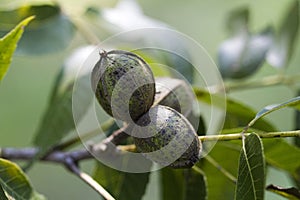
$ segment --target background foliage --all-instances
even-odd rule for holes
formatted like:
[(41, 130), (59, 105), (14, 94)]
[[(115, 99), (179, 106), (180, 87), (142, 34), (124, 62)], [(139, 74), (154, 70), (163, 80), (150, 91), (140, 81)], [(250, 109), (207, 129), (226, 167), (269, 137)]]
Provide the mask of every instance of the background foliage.
[[(36, 15), (36, 17), (25, 30), (8, 73), (0, 85), (0, 127), (1, 147), (11, 146), (22, 147), (32, 144), (33, 138), (39, 130), (38, 124), (42, 121), (45, 111), (52, 110), (49, 99), (63, 100), (69, 96), (60, 96), (65, 89), (53, 90), (54, 83), (68, 80), (56, 78), (70, 53), (79, 46), (98, 42), (97, 38), (104, 39), (114, 32), (122, 31), (122, 28), (117, 29), (102, 18), (97, 16), (117, 3), (112, 1), (96, 1), (92, 0), (76, 2), (70, 1), (26, 1), (13, 1), (3, 0), (0, 9), (0, 33), (1, 37), (14, 27), (27, 16)], [(288, 30), (287, 26), (297, 27), (297, 22), (292, 21), (281, 29), (285, 14), (294, 1), (281, 0), (272, 2), (265, 0), (256, 0), (200, 1), (193, 0), (188, 3), (180, 1), (154, 1), (138, 1), (145, 14), (163, 22), (190, 36), (204, 46), (215, 62), (218, 62), (218, 49), (221, 43), (232, 36), (226, 29), (225, 19), (232, 10), (242, 7), (248, 6), (250, 11), (248, 22), (250, 31), (257, 34), (272, 24), (276, 32), (284, 34), (277, 30)], [(78, 179), (65, 171), (62, 167), (38, 162), (28, 173), (33, 188), (50, 199), (99, 199), (98, 195)], [(275, 143), (268, 141), (264, 141), (265, 160), (273, 166), (268, 168), (266, 184), (273, 183), (287, 187), (295, 185), (288, 174), (294, 174), (299, 166), (299, 148), (290, 145), (290, 140), (285, 141), (279, 140), (274, 140), (280, 151), (271, 148)], [(243, 103), (255, 113), (267, 105), (284, 102), (296, 96), (296, 91), (299, 85), (290, 89), (282, 85), (248, 90), (237, 90), (229, 93), (228, 97)], [(185, 182), (202, 180), (201, 178), (184, 180), (182, 174), (166, 169), (161, 172), (165, 175), (160, 177), (158, 172), (152, 173), (143, 199), (157, 199), (161, 196), (170, 198), (170, 190), (176, 190), (185, 200), (190, 191), (183, 190)], [(207, 177), (208, 190), (215, 191), (209, 194), (209, 199), (219, 199), (221, 194), (232, 200), (235, 188), (233, 183), (207, 161), (200, 161), (199, 166), (205, 173)], [(238, 163), (240, 151), (239, 147), (240, 143), (232, 142), (229, 149), (226, 144), (221, 142), (213, 150), (210, 155), (232, 174), (238, 177)], [(288, 130), (299, 129), (299, 117), (295, 123), (295, 113), (293, 109), (284, 109), (266, 116), (266, 120), (272, 124), (276, 130)], [(283, 61), (286, 73), (291, 75), (299, 72), (300, 55), (299, 40), (288, 42), (294, 44), (293, 55), (289, 62)], [(279, 73), (277, 69), (264, 62), (263, 67), (247, 80), (258, 80), (266, 76)], [(84, 170), (92, 172), (94, 168), (94, 161), (86, 161), (83, 165)], [(281, 197), (270, 192), (266, 192), (266, 199), (281, 199)], [(234, 116), (241, 113), (241, 109), (235, 110), (228, 107), (229, 114)], [(232, 160), (224, 159), (223, 151), (230, 153)], [(101, 183), (109, 190), (115, 190), (110, 188), (109, 178), (106, 183)], [(165, 177), (171, 177), (178, 181), (179, 185), (169, 184), (175, 182)], [(242, 125), (246, 125), (251, 119), (246, 117)], [(62, 134), (73, 128), (64, 127)], [(126, 179), (136, 181), (136, 177), (126, 177)], [(117, 193), (123, 190), (129, 192), (126, 188), (120, 187)], [(258, 121), (255, 128), (259, 128), (259, 124), (264, 122)], [(124, 178), (121, 173), (116, 180)], [(148, 177), (139, 177), (146, 182)], [(194, 171), (186, 171), (185, 174), (194, 173)], [(130, 28), (132, 20), (126, 24)], [(255, 140), (255, 135), (248, 140)], [(248, 151), (246, 144), (243, 151)], [(267, 128), (266, 123), (260, 126)], [(62, 12), (56, 3), (62, 7)], [(289, 152), (298, 152), (293, 155)], [(90, 30), (96, 35), (91, 35)], [(101, 164), (96, 166), (101, 169)], [(286, 33), (291, 37), (292, 33)]]

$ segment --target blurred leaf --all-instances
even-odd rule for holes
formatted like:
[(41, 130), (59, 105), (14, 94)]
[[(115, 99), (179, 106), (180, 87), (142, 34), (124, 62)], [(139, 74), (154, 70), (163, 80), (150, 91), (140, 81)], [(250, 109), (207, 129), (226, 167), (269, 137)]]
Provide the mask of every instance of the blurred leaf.
[(291, 200), (299, 200), (300, 198), (300, 191), (297, 189), (293, 187), (288, 188), (284, 188), (277, 186), (270, 184), (272, 185), (269, 185), (265, 188), (269, 191), (271, 191), (282, 196)]
[[(24, 1), (22, 0), (1, 0), (0, 9), (1, 10), (9, 10), (18, 8), (24, 5)], [(51, 0), (26, 0), (26, 5), (33, 5), (50, 4), (51, 2)]]
[(46, 200), (46, 197), (36, 192), (34, 192), (31, 199), (29, 200)]
[(202, 116), (200, 114), (200, 116), (194, 112), (192, 112), (187, 118), (197, 132), (197, 135), (200, 136), (206, 135), (206, 125), (204, 120)]
[(1, 185), (0, 186), (0, 200), (8, 200), (8, 199)]
[[(73, 84), (69, 84), (68, 90), (58, 96), (50, 102), (43, 117), (34, 139), (34, 143), (40, 150), (38, 154), (37, 153), (37, 158), (44, 155), (56, 145), (66, 136), (75, 129), (76, 125), (74, 121), (73, 114), (72, 104), (73, 88)], [(92, 100), (90, 95), (84, 95), (85, 91), (91, 91), (90, 86), (89, 81), (83, 81), (85, 85), (81, 84), (79, 90), (84, 92), (77, 101), (83, 102), (81, 108), (76, 108), (80, 114), (77, 119), (83, 117), (88, 107), (88, 102)], [(88, 77), (83, 77), (79, 79), (85, 80), (83, 79), (88, 79)]]
[(0, 81), (2, 80), (6, 73), (10, 65), (12, 57), (17, 46), (17, 44), (22, 35), (24, 31), (24, 27), (35, 17), (28, 17), (17, 25), (17, 26), (2, 38), (0, 38)]
[(247, 136), (244, 142), (240, 157), (237, 182), (235, 199), (238, 200), (242, 199), (244, 200), (248, 199), (250, 200), (254, 199), (259, 200), (264, 200), (265, 171), (265, 164), (262, 144), (260, 138), (256, 134), (252, 134)]
[[(88, 57), (91, 63), (96, 63), (98, 56), (95, 58), (90, 56), (95, 47), (93, 46), (86, 46), (75, 50), (67, 59), (64, 65), (58, 75), (53, 88), (48, 106), (41, 120), (33, 143), (40, 148), (38, 157), (42, 156), (54, 146), (59, 143), (62, 139), (75, 129), (75, 124), (73, 116), (72, 97), (74, 95), (74, 91), (79, 91), (81, 95), (76, 95), (76, 101), (82, 102), (80, 107), (75, 108), (80, 114), (76, 119), (80, 119), (84, 114), (88, 106), (88, 102), (92, 101), (92, 92), (88, 74), (89, 67), (87, 65), (83, 70), (79, 70), (81, 66)], [(74, 83), (77, 77), (77, 85), (75, 88)], [(76, 102), (76, 106), (80, 103)]]
[(261, 67), (267, 53), (272, 44), (273, 36), (273, 31), (272, 27), (268, 27), (260, 33), (256, 34), (251, 34), (243, 32), (225, 41), (220, 45), (218, 53), (218, 59), (219, 67), (222, 77), (227, 78), (243, 78), (251, 75), (257, 71)]
[(275, 42), (268, 54), (267, 59), (270, 64), (271, 65), (278, 68), (286, 67), (293, 53), (295, 42), (297, 36), (299, 25), (299, 2), (298, 0), (294, 0), (290, 6), (290, 7), (287, 12), (284, 20), (282, 21), (280, 29)]
[[(296, 123), (295, 130), (300, 130), (300, 111), (297, 110), (296, 112), (295, 121)], [(298, 137), (294, 138), (295, 140), (295, 145), (299, 147), (300, 147), (300, 138)]]
[(164, 68), (158, 62), (154, 60), (153, 56), (149, 55), (149, 52), (144, 50), (133, 50), (127, 49), (132, 52), (135, 53), (141, 57), (147, 62), (151, 69), (154, 75), (154, 77), (170, 77), (171, 75), (171, 74), (169, 70), (170, 69)]
[(48, 151), (50, 147), (57, 143), (72, 130), (75, 128), (72, 111), (72, 86), (69, 90), (54, 99), (49, 105), (44, 115), (37, 132), (36, 136), (34, 140), (34, 144), (39, 147), (42, 155), (47, 151)]
[[(198, 100), (198, 101), (206, 103), (210, 105), (215, 104), (212, 106), (215, 106), (221, 109), (225, 109), (225, 104), (226, 106), (226, 113), (231, 117), (228, 119), (227, 117), (227, 120), (235, 120), (235, 121), (239, 122), (240, 126), (245, 126), (256, 114), (257, 113), (250, 108), (243, 104), (231, 99), (227, 96), (226, 99), (222, 96), (217, 94), (211, 94), (207, 91), (203, 89), (198, 88), (194, 88), (194, 92)], [(260, 120), (252, 127), (263, 131), (276, 131), (272, 124), (265, 120)], [(231, 127), (226, 127), (229, 128)]]
[(0, 183), (2, 187), (7, 193), (7, 194), (15, 199), (20, 200), (41, 200), (45, 198), (41, 195), (37, 195), (36, 193), (33, 189), (27, 177), (19, 167), (14, 163), (7, 160), (3, 159), (0, 158)]
[[(146, 56), (150, 58), (153, 63), (159, 63), (159, 68), (165, 69), (161, 67), (164, 65), (167, 67), (175, 69), (175, 74), (173, 70), (168, 70), (170, 74), (176, 76), (178, 72), (182, 75), (191, 83), (193, 82), (194, 74), (194, 69), (192, 65), (189, 61), (190, 57), (184, 43), (180, 39), (175, 37), (174, 35), (168, 34), (168, 32), (163, 32), (159, 35), (155, 34), (150, 37), (151, 31), (145, 31), (144, 35), (139, 42), (147, 46), (159, 46), (160, 49), (149, 48), (139, 49), (138, 53)], [(136, 41), (132, 41), (132, 43), (136, 43)], [(148, 34), (148, 38), (152, 39), (146, 39)], [(135, 45), (139, 45), (138, 43)], [(180, 53), (181, 55), (177, 54)]]
[(267, 140), (263, 140), (264, 148), (265, 158), (268, 164), (269, 164), (280, 169), (286, 170), (288, 172), (292, 175), (295, 176), (295, 174), (297, 170), (300, 166), (300, 148), (290, 144), (284, 140), (282, 139), (276, 138), (278, 139)]
[(190, 200), (194, 199), (203, 200), (207, 199), (206, 183), (206, 179), (204, 174), (198, 167), (194, 167), (190, 169), (178, 170), (167, 168), (161, 169), (161, 177), (162, 199), (165, 200), (170, 200), (174, 199), (183, 200)]
[(296, 172), (296, 176), (295, 174), (294, 177), (292, 177), (298, 188), (300, 188), (300, 168), (298, 168)]
[[(296, 110), (295, 113), (295, 130), (300, 130), (300, 111), (298, 110)], [(299, 167), (296, 172), (296, 174), (293, 178), (294, 181), (298, 187), (299, 189), (300, 187), (300, 167)], [(295, 137), (294, 139), (294, 143), (299, 149), (300, 147), (300, 137)], [(300, 97), (300, 90), (299, 90), (297, 95), (299, 95)]]
[(277, 110), (288, 107), (292, 107), (296, 109), (300, 110), (300, 96), (293, 98), (285, 102), (280, 104), (270, 105), (269, 105), (265, 107), (260, 111), (256, 114), (255, 118), (250, 121), (248, 125), (248, 127), (253, 126), (258, 120), (267, 115)]
[(207, 130), (205, 122), (203, 117), (201, 116), (200, 115), (199, 120), (197, 132), (198, 137), (199, 136), (204, 135), (206, 134), (206, 130)]
[[(295, 130), (300, 130), (300, 111), (298, 110), (294, 111), (296, 112), (295, 115)], [(295, 145), (299, 147), (300, 147), (300, 138), (298, 137), (294, 138), (295, 140)], [(300, 96), (300, 90), (299, 90), (297, 95)], [(300, 180), (299, 183), (300, 185)]]
[[(179, 42), (180, 41), (176, 41), (176, 38), (173, 38), (167, 37), (169, 40), (167, 45), (166, 43), (166, 47), (168, 47), (168, 43), (169, 44), (173, 44), (172, 49), (175, 53), (176, 51), (173, 50), (184, 49), (182, 50), (185, 52), (182, 52), (184, 56), (184, 57), (181, 56), (171, 52), (165, 52), (162, 54), (161, 54), (164, 58), (161, 63), (163, 63), (167, 66), (175, 69), (176, 70), (175, 77), (178, 72), (182, 75), (191, 83), (193, 83), (194, 73), (194, 66), (189, 62), (190, 58), (190, 55), (189, 57), (188, 52), (184, 44)], [(165, 37), (164, 39), (164, 43), (168, 41), (165, 41)], [(173, 72), (172, 70), (171, 73)]]
[[(218, 200), (229, 199), (234, 199), (234, 194), (235, 184), (222, 173), (219, 169), (221, 168), (225, 169), (235, 176), (237, 173), (237, 167), (240, 149), (240, 145), (232, 144), (228, 142), (217, 142), (213, 148), (209, 153), (209, 154), (214, 160), (218, 162), (219, 166), (217, 167), (213, 165), (205, 159), (202, 159), (196, 164), (201, 168), (205, 174), (207, 178), (208, 199)], [(205, 142), (203, 145), (205, 146)]]
[(297, 147), (293, 145), (282, 139), (276, 138), (278, 139), (267, 140), (269, 139), (263, 140), (265, 157), (268, 164), (277, 168), (280, 169), (287, 171), (296, 183), (296, 184), (300, 184), (300, 148)]
[(92, 7), (99, 8), (111, 7), (115, 5), (118, 1), (119, 0), (100, 0), (102, 1), (95, 0), (91, 0), (77, 1), (75, 4), (73, 0), (58, 0), (59, 4), (66, 10), (73, 15), (78, 16), (79, 16), (84, 13), (87, 9)]
[(155, 84), (156, 90), (154, 104), (157, 104), (157, 102), (159, 102), (158, 104), (166, 106), (170, 107), (187, 117), (188, 116), (190, 115), (193, 109), (193, 104), (195, 99), (191, 88), (187, 83), (187, 82), (181, 79), (172, 78), (168, 77), (158, 77), (156, 78), (155, 79)]
[[(128, 32), (117, 38), (116, 44), (124, 44), (120, 47), (123, 48), (125, 43), (125, 48), (135, 49), (139, 49), (140, 52), (149, 56), (156, 62), (171, 68), (173, 68), (187, 79), (191, 83), (193, 82), (194, 74), (194, 66), (189, 62), (190, 56), (189, 51), (184, 39), (181, 38), (179, 34), (175, 34), (170, 31), (172, 27), (158, 20), (149, 17), (143, 14), (142, 8), (138, 4), (136, 1), (124, 0), (118, 3), (114, 8), (104, 9), (101, 12), (101, 17), (98, 18), (99, 23), (104, 20), (107, 24), (106, 29), (110, 29), (111, 35), (123, 32)], [(175, 72), (170, 69), (171, 74)], [(119, 19), (121, 15), (123, 19)], [(176, 72), (174, 76), (178, 75)], [(140, 48), (145, 47), (147, 48)]]
[(207, 186), (205, 174), (198, 168), (196, 167), (191, 168), (193, 169), (186, 169), (185, 172), (185, 183), (184, 181), (185, 186), (184, 187), (185, 191), (184, 195), (183, 200), (191, 200), (195, 199), (202, 200), (206, 200), (207, 198)]
[(94, 171), (93, 178), (117, 199), (120, 200), (124, 199), (125, 200), (140, 200), (144, 194), (149, 180), (150, 173), (129, 173), (113, 169), (97, 161), (96, 167)]
[(242, 7), (232, 11), (229, 15), (226, 22), (226, 25), (231, 34), (234, 34), (242, 32), (246, 32), (248, 31), (249, 15), (249, 8), (247, 7)]
[(164, 168), (160, 170), (161, 183), (161, 187), (162, 193), (161, 191), (162, 199), (162, 200), (181, 199), (184, 195), (184, 190), (183, 192), (184, 185), (183, 170), (176, 170), (168, 168)]
[(69, 20), (62, 12), (60, 8), (56, 5), (52, 5), (42, 5), (22, 6), (15, 10), (4, 10), (0, 11), (0, 16), (1, 20), (0, 25), (0, 36), (8, 30), (18, 21), (26, 17), (34, 15), (36, 18), (33, 23), (30, 24), (24, 33), (22, 38), (19, 43), (17, 50), (17, 53), (31, 55), (37, 55), (54, 52), (60, 51), (66, 47), (70, 42), (74, 34), (74, 29), (73, 25)]

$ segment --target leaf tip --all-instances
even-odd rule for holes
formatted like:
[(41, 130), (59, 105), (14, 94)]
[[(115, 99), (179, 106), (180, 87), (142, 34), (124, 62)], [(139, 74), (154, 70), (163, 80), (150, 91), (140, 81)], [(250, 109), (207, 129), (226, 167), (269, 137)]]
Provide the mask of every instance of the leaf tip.
[(30, 16), (26, 18), (21, 22), (22, 26), (22, 28), (23, 28), (28, 25), (28, 23), (32, 21), (34, 18), (35, 20), (35, 17), (37, 16), (34, 15)]

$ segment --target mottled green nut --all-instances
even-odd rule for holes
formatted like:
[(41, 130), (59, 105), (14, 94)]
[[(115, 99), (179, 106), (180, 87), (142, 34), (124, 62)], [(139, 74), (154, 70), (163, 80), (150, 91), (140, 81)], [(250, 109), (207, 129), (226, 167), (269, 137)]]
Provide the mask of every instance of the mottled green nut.
[(138, 151), (142, 152), (145, 157), (163, 166), (169, 166), (173, 168), (187, 168), (191, 167), (199, 160), (202, 146), (194, 129), (186, 118), (175, 110), (166, 106), (158, 105), (153, 107), (137, 121), (137, 125), (132, 130), (132, 135)]
[(193, 104), (195, 100), (192, 89), (190, 88), (184, 80), (173, 78), (165, 77), (155, 78), (156, 90), (155, 98), (155, 102), (154, 104), (164, 105), (172, 108), (179, 112), (185, 116), (188, 116), (191, 112), (193, 108)]
[(101, 53), (101, 58), (96, 64), (92, 73), (92, 82), (96, 97), (100, 104), (107, 113), (115, 118), (128, 122), (136, 121), (139, 117), (148, 111), (153, 104), (155, 92), (155, 86), (153, 74), (147, 63), (140, 57), (133, 53), (119, 50), (115, 50)]

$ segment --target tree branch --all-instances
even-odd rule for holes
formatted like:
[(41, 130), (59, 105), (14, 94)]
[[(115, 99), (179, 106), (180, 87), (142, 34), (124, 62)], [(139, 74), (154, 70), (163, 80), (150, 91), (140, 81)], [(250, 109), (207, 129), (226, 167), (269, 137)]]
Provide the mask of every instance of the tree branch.
[[(95, 158), (91, 154), (87, 149), (79, 149), (81, 150), (76, 150), (68, 152), (60, 151), (61, 150), (54, 151), (45, 157), (40, 159), (42, 161), (55, 162), (55, 163), (66, 164), (66, 159), (72, 159), (76, 163), (83, 160)], [(35, 157), (38, 151), (38, 148), (21, 148), (19, 149), (15, 148), (11, 148), (1, 148), (0, 153), (0, 157), (12, 160), (29, 160)], [(199, 140), (203, 142), (212, 141), (223, 141), (238, 140), (242, 139), (242, 133), (234, 133), (232, 134), (227, 134), (199, 136)], [(125, 138), (129, 136), (125, 133), (128, 128), (127, 126), (114, 132), (112, 135), (101, 142), (100, 145), (104, 146), (104, 147), (111, 143), (117, 145)], [(262, 138), (273, 138), (296, 137), (300, 137), (300, 129), (295, 131), (270, 132), (266, 133), (256, 133)], [(134, 145), (128, 145), (120, 146), (119, 144), (118, 149), (125, 151), (135, 151)], [(245, 133), (246, 137), (252, 133)], [(103, 152), (105, 151), (105, 148), (100, 148)]]
[[(235, 133), (233, 134), (215, 135), (213, 135), (199, 136), (199, 138), (202, 142), (209, 141), (225, 141), (234, 140), (238, 140), (242, 139), (243, 135), (242, 133)], [(300, 130), (295, 130), (297, 131), (288, 131), (276, 132), (260, 133), (256, 133), (258, 134), (260, 138), (268, 138), (293, 137), (300, 137)], [(252, 133), (244, 133), (244, 136), (247, 136), (251, 134)]]
[[(64, 165), (69, 171), (78, 177), (86, 183), (91, 187), (99, 194), (104, 198), (108, 200), (114, 200), (113, 196), (108, 192), (98, 183), (91, 177), (87, 174), (81, 171), (78, 165), (79, 161), (94, 158), (92, 154), (86, 149), (79, 149), (81, 150), (76, 150), (68, 152), (65, 152), (61, 150), (55, 150), (51, 152), (46, 156), (40, 159), (41, 161), (45, 161), (57, 163)], [(23, 148), (19, 149), (15, 148), (0, 148), (0, 157), (11, 160), (31, 160), (36, 157), (39, 151), (39, 148)], [(117, 144), (122, 140), (128, 136), (124, 131), (126, 130), (126, 126), (114, 132), (112, 135), (101, 142), (101, 146), (107, 146), (112, 143)], [(102, 148), (103, 153), (108, 148)], [(99, 149), (98, 152), (99, 153)]]
[[(57, 163), (64, 164), (66, 159), (70, 158), (76, 162), (82, 160), (92, 158), (92, 156), (86, 149), (83, 149), (74, 151), (71, 152), (55, 151), (51, 153), (45, 157), (41, 158), (41, 161), (45, 161)], [(0, 157), (7, 159), (14, 160), (30, 160), (34, 158), (38, 152), (38, 148), (22, 148), (18, 149), (9, 147), (11, 148), (2, 148), (0, 153)]]
[[(70, 152), (55, 151), (40, 160), (47, 161), (62, 164), (73, 174), (77, 176), (91, 187), (99, 194), (104, 198), (108, 200), (115, 200), (109, 192), (108, 192), (98, 183), (87, 174), (83, 172), (79, 169), (78, 162), (83, 160), (93, 158), (89, 151), (85, 149), (80, 149), (82, 150), (78, 150)], [(20, 149), (12, 148), (2, 148), (1, 151), (0, 157), (11, 160), (30, 160), (35, 157), (38, 152), (38, 148), (24, 148)]]
[[(46, 156), (40, 159), (42, 161), (58, 163), (64, 165), (68, 170), (81, 179), (90, 186), (98, 193), (106, 199), (110, 200), (114, 199), (107, 191), (87, 174), (80, 171), (78, 164), (81, 161), (88, 159), (94, 159), (93, 155), (86, 149), (81, 149), (68, 152), (57, 150), (52, 152)], [(35, 157), (39, 150), (36, 148), (0, 148), (0, 157), (11, 160), (30, 160)], [(116, 131), (109, 137), (102, 141), (100, 145), (105, 148), (98, 148), (97, 151), (99, 153), (107, 151), (110, 147), (117, 148), (113, 144), (117, 145), (124, 139), (128, 137), (126, 133), (130, 127), (124, 125), (124, 127)], [(240, 140), (243, 135), (242, 133), (236, 133), (232, 134), (220, 135), (215, 135), (199, 136), (199, 140), (203, 142), (214, 141)], [(295, 131), (272, 132), (266, 133), (257, 133), (262, 138), (267, 138), (290, 137), (300, 137), (300, 129)], [(119, 144), (118, 149), (122, 151), (136, 151), (135, 145), (130, 145), (120, 146)], [(224, 173), (235, 183), (235, 177), (223, 170), (222, 168), (220, 171)], [(212, 161), (210, 157), (207, 158), (212, 164), (216, 164), (216, 162)], [(244, 135), (247, 136), (251, 133), (245, 133)], [(97, 146), (100, 144), (96, 144)]]
[(112, 118), (101, 124), (100, 128), (98, 128), (94, 130), (87, 132), (81, 135), (80, 137), (77, 135), (57, 145), (52, 149), (57, 150), (64, 150), (73, 146), (77, 144), (82, 142), (82, 140), (85, 140), (93, 137), (101, 132), (101, 129), (104, 133), (106, 131), (113, 125), (114, 121)]

